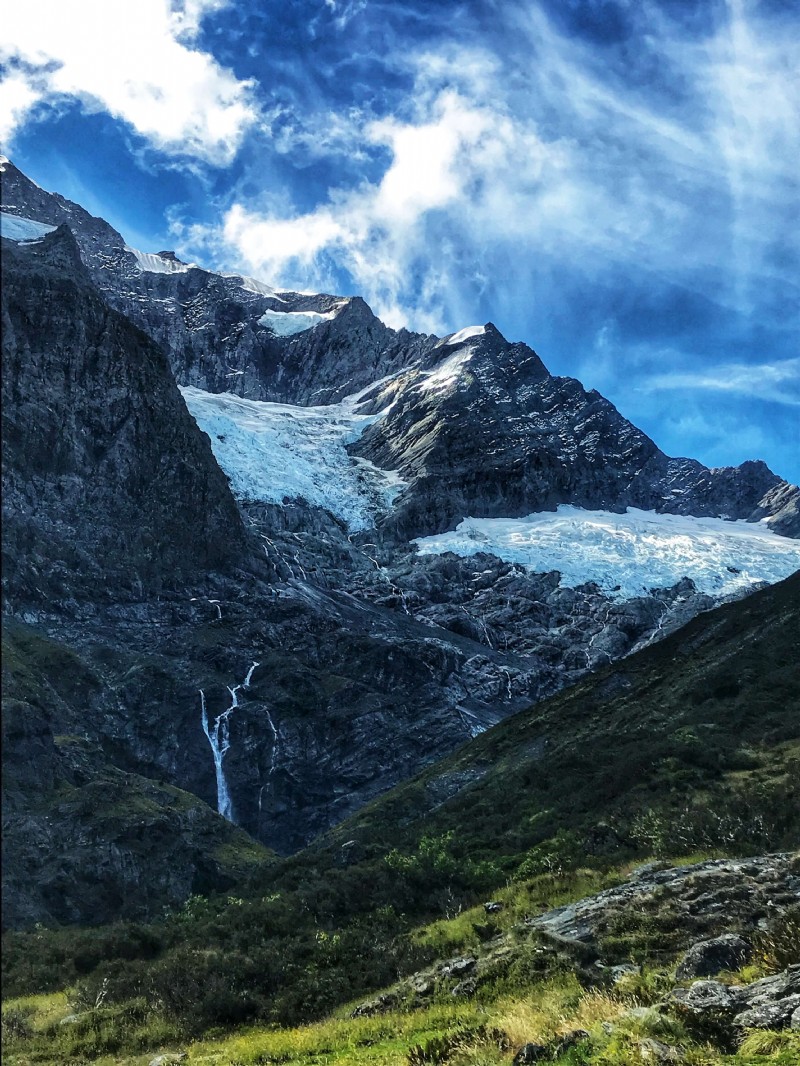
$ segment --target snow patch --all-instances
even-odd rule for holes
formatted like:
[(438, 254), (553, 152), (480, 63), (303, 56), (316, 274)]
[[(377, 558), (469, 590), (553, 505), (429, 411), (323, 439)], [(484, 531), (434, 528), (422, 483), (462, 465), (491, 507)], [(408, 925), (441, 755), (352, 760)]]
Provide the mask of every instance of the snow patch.
[(387, 512), (404, 484), (396, 472), (381, 470), (365, 459), (355, 459), (346, 452), (346, 444), (357, 441), (364, 429), (384, 414), (360, 415), (356, 409), (367, 388), (335, 405), (305, 407), (244, 399), (231, 394), (213, 394), (191, 387), (180, 387), (188, 408), (201, 429), (209, 435), (216, 460), (230, 480), (232, 491), (239, 499), (278, 503), (298, 497), (327, 510), (346, 523), (351, 531), (373, 528), (377, 515)]
[(39, 240), (46, 234), (54, 231), (57, 227), (27, 218), (13, 215), (0, 211), (0, 235), (16, 242), (34, 241)]
[(243, 289), (252, 293), (273, 298), (281, 302), (284, 302), (279, 293), (287, 290), (277, 290), (266, 284), (251, 277), (238, 274), (225, 273), (220, 276), (234, 279), (238, 281)]
[(6, 164), (10, 164), (10, 160), (5, 156), (0, 154), (0, 173), (4, 173), (6, 169)]
[(474, 337), (480, 336), (485, 334), (485, 327), (481, 325), (474, 325), (462, 329), (440, 341), (438, 346), (446, 346), (459, 345)]
[(197, 264), (185, 264), (151, 253), (144, 253), (137, 249), (126, 246), (125, 250), (133, 254), (141, 271), (147, 272), (171, 274), (186, 272), (191, 269), (197, 269)]
[(269, 329), (273, 334), (283, 337), (290, 336), (314, 328), (322, 322), (332, 320), (340, 308), (338, 306), (329, 312), (321, 313), (312, 311), (288, 312), (269, 310), (265, 311), (258, 322)]
[(640, 595), (655, 587), (669, 587), (688, 576), (700, 591), (717, 596), (741, 593), (760, 583), (780, 581), (800, 569), (800, 543), (779, 536), (762, 523), (660, 514), (629, 507), (626, 514), (586, 510), (562, 504), (556, 512), (536, 513), (520, 519), (464, 519), (454, 531), (415, 540), (421, 554), (441, 554), (448, 551), (464, 557), (486, 552), (535, 572), (560, 571), (562, 585), (573, 587), (592, 581), (620, 599)]
[(461, 368), (468, 362), (474, 352), (471, 346), (458, 351), (444, 361), (431, 372), (426, 372), (416, 386), (419, 390), (441, 390), (451, 385), (458, 379)]

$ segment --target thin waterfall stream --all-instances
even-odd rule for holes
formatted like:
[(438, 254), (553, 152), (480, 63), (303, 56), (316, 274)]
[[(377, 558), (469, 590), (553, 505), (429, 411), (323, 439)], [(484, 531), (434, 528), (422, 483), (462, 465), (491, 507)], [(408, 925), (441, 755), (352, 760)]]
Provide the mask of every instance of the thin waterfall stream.
[(251, 665), (242, 684), (236, 685), (232, 688), (227, 686), (232, 702), (210, 725), (204, 690), (199, 690), (201, 702), (201, 722), (204, 733), (208, 740), (213, 753), (217, 792), (217, 812), (231, 822), (235, 822), (233, 805), (224, 767), (224, 760), (230, 748), (230, 718), (239, 706), (238, 694), (240, 690), (249, 688), (253, 673), (260, 664), (254, 661)]

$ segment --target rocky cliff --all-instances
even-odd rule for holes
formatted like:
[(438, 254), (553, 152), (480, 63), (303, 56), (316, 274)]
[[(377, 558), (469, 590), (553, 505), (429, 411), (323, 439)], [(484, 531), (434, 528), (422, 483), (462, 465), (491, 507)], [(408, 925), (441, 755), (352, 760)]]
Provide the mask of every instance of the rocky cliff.
[[(4, 602), (12, 624), (27, 627), (26, 652), (4, 676), (15, 768), (7, 866), (14, 922), (92, 920), (148, 913), (201, 885), (225, 884), (227, 861), (207, 864), (207, 849), (237, 841), (230, 821), (276, 851), (294, 851), (383, 792), (510, 714), (677, 628), (698, 613), (758, 582), (743, 566), (714, 559), (715, 586), (685, 569), (683, 554), (659, 583), (645, 575), (633, 591), (589, 572), (568, 583), (555, 565), (533, 566), (502, 558), (488, 541), (470, 554), (425, 554), (410, 539), (449, 530), (467, 516), (506, 520), (566, 504), (617, 513), (632, 505), (654, 513), (771, 520), (786, 535), (797, 530), (797, 491), (757, 462), (719, 472), (666, 456), (601, 397), (572, 380), (552, 377), (530, 347), (510, 343), (490, 324), (442, 339), (387, 329), (360, 299), (278, 292), (251, 279), (218, 275), (160, 254), (132, 251), (106, 222), (37, 187), (8, 163), (2, 175), (3, 210), (17, 225), (15, 240), (3, 240)], [(181, 874), (161, 876), (170, 838), (182, 836)], [(765, 549), (789, 572), (794, 546), (774, 536)], [(101, 886), (89, 892), (86, 871), (102, 869)], [(357, 497), (366, 501), (356, 516), (340, 503)], [(133, 836), (130, 811), (143, 811)], [(131, 803), (114, 802), (124, 785)]]

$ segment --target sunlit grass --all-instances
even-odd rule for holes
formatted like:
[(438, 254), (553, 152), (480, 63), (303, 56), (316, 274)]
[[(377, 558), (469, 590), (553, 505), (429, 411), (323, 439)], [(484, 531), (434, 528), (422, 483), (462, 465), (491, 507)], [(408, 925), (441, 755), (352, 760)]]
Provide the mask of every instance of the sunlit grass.
[(395, 1012), (371, 1018), (333, 1018), (316, 1024), (289, 1029), (253, 1029), (220, 1041), (200, 1041), (188, 1048), (190, 1063), (255, 1065), (261, 1063), (325, 1063), (347, 1066), (351, 1063), (373, 1063), (382, 1066), (405, 1065), (410, 1047), (443, 1034), (474, 1030), (486, 1023), (486, 1012), (474, 1004), (433, 1004), (427, 1009), (404, 1013)]

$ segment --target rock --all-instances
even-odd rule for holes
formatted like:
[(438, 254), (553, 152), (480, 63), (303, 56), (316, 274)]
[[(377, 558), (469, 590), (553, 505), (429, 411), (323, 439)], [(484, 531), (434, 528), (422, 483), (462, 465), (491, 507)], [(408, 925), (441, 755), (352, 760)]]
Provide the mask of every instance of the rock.
[(732, 1023), (740, 1028), (748, 1028), (778, 1030), (792, 1026), (794, 1015), (800, 1011), (800, 995), (794, 994), (774, 1002), (758, 1004), (735, 1016)]
[(364, 1002), (356, 1007), (351, 1013), (350, 1018), (370, 1017), (384, 1013), (393, 1008), (397, 1003), (397, 996), (389, 993), (378, 996), (372, 1000)]
[(513, 1066), (527, 1066), (543, 1061), (549, 1053), (547, 1046), (532, 1042), (528, 1042), (521, 1047), (514, 1057), (513, 1062)]
[(718, 937), (696, 943), (684, 954), (676, 969), (676, 979), (681, 980), (712, 976), (724, 970), (734, 971), (739, 969), (748, 962), (752, 954), (752, 947), (746, 940), (734, 934), (724, 934)]
[(675, 989), (669, 997), (678, 1010), (697, 1032), (711, 1035), (719, 1041), (735, 1044), (735, 1034), (749, 1028), (778, 1030), (793, 1026), (795, 1016), (800, 1010), (800, 965), (795, 965), (782, 972), (744, 986), (727, 986), (718, 981), (708, 980), (695, 981), (688, 989)]
[(678, 1063), (682, 1061), (682, 1055), (678, 1049), (653, 1038), (645, 1038), (637, 1043), (641, 1058), (644, 1062), (662, 1064)]
[(472, 971), (476, 965), (477, 959), (473, 956), (465, 956), (452, 959), (445, 964), (440, 969), (440, 973), (442, 977), (450, 978), (453, 977), (460, 977)]
[(671, 995), (672, 1000), (693, 1012), (707, 1011), (711, 1010), (732, 1012), (741, 1001), (740, 990), (733, 986), (728, 986), (719, 981), (709, 980), (697, 980), (687, 989), (676, 988)]
[(797, 1007), (792, 1013), (789, 1026), (793, 1030), (800, 1030), (800, 1007)]
[(590, 1034), (585, 1029), (575, 1029), (563, 1035), (553, 1042), (551, 1052), (551, 1058), (556, 1058), (567, 1051), (571, 1048), (589, 1038)]
[(754, 927), (763, 914), (788, 905), (797, 899), (797, 877), (793, 858), (786, 853), (755, 858), (714, 860), (678, 868), (655, 862), (634, 870), (630, 881), (575, 903), (553, 909), (526, 922), (549, 940), (566, 949), (596, 956), (605, 931), (614, 924), (625, 925), (636, 914), (658, 915), (662, 924), (669, 917), (678, 937), (708, 940), (719, 939), (723, 943), (737, 943), (739, 938), (726, 942), (724, 935), (732, 928)]
[(634, 964), (630, 963), (623, 963), (609, 968), (609, 975), (613, 984), (618, 984), (623, 981), (627, 977), (631, 975), (638, 975), (640, 972), (640, 968)]
[(504, 906), (503, 902), (494, 901), (490, 901), (483, 904), (485, 912), (488, 914), (495, 914), (499, 913), (503, 910)]
[(176, 1065), (183, 1062), (188, 1058), (187, 1053), (183, 1052), (177, 1052), (175, 1053), (169, 1053), (158, 1055), (149, 1062), (148, 1066), (178, 1066)]
[(474, 978), (469, 978), (460, 982), (454, 986), (451, 992), (452, 995), (457, 997), (462, 996), (469, 996), (474, 994), (477, 988), (477, 980)]

